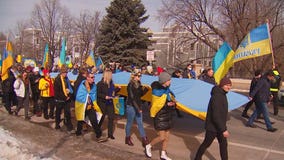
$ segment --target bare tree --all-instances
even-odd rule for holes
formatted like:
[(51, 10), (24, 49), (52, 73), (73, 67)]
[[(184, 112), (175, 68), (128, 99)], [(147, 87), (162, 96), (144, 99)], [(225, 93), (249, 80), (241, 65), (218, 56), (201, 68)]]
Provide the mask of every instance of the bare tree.
[[(253, 0), (249, 1), (245, 0), (171, 0), (163, 0), (163, 6), (159, 12), (159, 17), (165, 24), (174, 26), (174, 31), (186, 31), (191, 33), (191, 41), (193, 37), (197, 41), (201, 41), (216, 52), (218, 48), (213, 41), (212, 37), (215, 37), (222, 41), (226, 41), (230, 43), (233, 49), (236, 49), (248, 32), (259, 25), (265, 23), (268, 18), (270, 21), (270, 27), (274, 39), (278, 39), (277, 34), (273, 34), (275, 32), (281, 33), (283, 29), (284, 1), (278, 0)], [(240, 73), (246, 71), (252, 72), (256, 69), (264, 66), (267, 68), (272, 66), (270, 65), (266, 67), (265, 64), (268, 60), (271, 60), (271, 56), (264, 56), (260, 58), (266, 61), (264, 64), (261, 60), (251, 59), (243, 61), (236, 64), (234, 68), (242, 68), (239, 66), (243, 66), (247, 69), (237, 69), (236, 72)], [(277, 49), (274, 55), (276, 57), (281, 55), (277, 52), (283, 47), (283, 40), (281, 41), (273, 42), (273, 48)]]
[(99, 29), (100, 21), (100, 12), (95, 11), (97, 12), (92, 13), (88, 11), (85, 11), (81, 13), (79, 18), (75, 21), (75, 33), (80, 36), (76, 38), (80, 39), (79, 40), (80, 44), (80, 55), (82, 55), (80, 60), (81, 64), (87, 57), (91, 49), (92, 50), (95, 52), (97, 47), (97, 37)]
[(52, 66), (54, 58), (58, 53), (60, 49), (59, 47), (61, 42), (61, 37), (68, 37), (71, 26), (71, 20), (70, 15), (68, 12), (68, 10), (61, 6), (60, 1), (58, 0), (41, 0), (41, 2), (35, 5), (34, 9), (32, 13), (32, 23), (35, 28), (41, 29), (43, 36), (45, 40), (49, 45), (49, 53), (51, 58)]
[[(26, 21), (18, 21), (17, 24), (15, 31), (15, 33), (13, 33), (17, 36), (15, 36), (17, 41), (16, 40), (15, 45), (13, 49), (14, 49), (14, 53), (23, 53), (27, 50), (24, 49), (25, 45), (26, 47), (30, 47), (30, 49), (32, 44), (25, 44), (24, 46), (24, 30), (28, 27), (28, 23), (27, 25)], [(31, 50), (27, 51), (31, 53)]]

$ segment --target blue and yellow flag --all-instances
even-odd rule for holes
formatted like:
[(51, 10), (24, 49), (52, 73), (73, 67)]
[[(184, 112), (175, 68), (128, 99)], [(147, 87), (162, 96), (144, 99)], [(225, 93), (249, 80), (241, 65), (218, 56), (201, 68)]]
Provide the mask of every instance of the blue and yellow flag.
[(60, 67), (65, 64), (66, 64), (66, 39), (64, 38), (62, 40), (61, 49), (58, 65)]
[(9, 69), (13, 64), (12, 48), (11, 42), (8, 42), (6, 48), (3, 53), (2, 60), (2, 81), (6, 80), (8, 77)]
[(94, 55), (93, 51), (90, 51), (89, 55), (86, 60), (86, 64), (88, 64), (90, 66), (96, 66)]
[(116, 97), (118, 98), (113, 98), (113, 102), (115, 111), (115, 114), (122, 115), (124, 115), (124, 111), (125, 113), (124, 108), (125, 108), (124, 97)]
[(104, 66), (104, 65), (102, 60), (100, 56), (96, 59), (96, 67), (99, 68), (100, 66), (101, 64), (103, 68)]
[(272, 53), (271, 45), (270, 34), (268, 26), (268, 24), (264, 24), (250, 31), (248, 35), (246, 36), (238, 47), (236, 51), (235, 50), (234, 62), (237, 62), (243, 60), (257, 57), (265, 55)]
[(227, 42), (224, 42), (222, 46), (219, 49), (215, 55), (213, 59), (212, 66), (214, 73), (215, 82), (216, 81), (218, 85), (220, 81), (225, 75), (226, 75), (229, 69), (233, 66), (234, 62), (233, 63), (234, 53), (235, 53), (231, 48)]
[(48, 54), (49, 50), (48, 44), (46, 44), (44, 52), (43, 60), (42, 64), (44, 68), (47, 68), (49, 56), (48, 57), (49, 53)]

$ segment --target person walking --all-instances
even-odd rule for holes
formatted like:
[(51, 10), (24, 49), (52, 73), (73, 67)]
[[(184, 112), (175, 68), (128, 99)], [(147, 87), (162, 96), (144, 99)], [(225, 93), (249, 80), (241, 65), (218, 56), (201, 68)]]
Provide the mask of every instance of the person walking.
[(277, 129), (272, 127), (271, 120), (270, 122), (268, 108), (268, 104), (272, 98), (272, 96), (270, 90), (270, 81), (274, 80), (274, 74), (272, 70), (269, 70), (258, 82), (256, 86), (250, 94), (249, 97), (250, 100), (254, 99), (251, 97), (255, 97), (256, 109), (251, 116), (248, 121), (246, 125), (248, 127), (256, 128), (255, 127), (253, 124), (253, 123), (257, 116), (258, 115), (261, 113), (263, 115), (264, 119), (267, 129), (267, 131), (271, 132), (275, 132)]
[(138, 128), (140, 135), (142, 139), (142, 146), (144, 147), (148, 144), (148, 140), (144, 130), (143, 123), (142, 104), (141, 97), (146, 94), (148, 90), (147, 88), (142, 86), (140, 81), (141, 77), (142, 76), (140, 72), (136, 73), (131, 73), (131, 78), (129, 82), (127, 87), (127, 91), (128, 95), (126, 105), (127, 103), (126, 112), (127, 121), (125, 130), (126, 134), (125, 140), (125, 144), (132, 146), (134, 145), (132, 141), (131, 140), (131, 130), (133, 123), (134, 119), (135, 119), (138, 126)]
[[(261, 77), (262, 75), (262, 71), (260, 70), (256, 70), (253, 78), (251, 81), (249, 93), (250, 95), (251, 93), (255, 87), (258, 81)], [(252, 105), (255, 101), (255, 98), (254, 98), (250, 101), (249, 101), (245, 107), (245, 108), (242, 113), (242, 117), (249, 118), (248, 114), (247, 113), (248, 110)]]
[[(55, 106), (54, 101), (54, 83), (50, 76), (49, 70), (45, 69), (43, 71), (43, 77), (40, 79), (39, 84), (40, 95), (42, 100), (43, 110), (45, 120), (46, 119), (50, 119), (48, 118), (54, 119), (54, 110)], [(50, 107), (49, 114), (48, 113), (48, 107)]]
[(279, 109), (278, 104), (279, 106), (278, 93), (281, 86), (281, 77), (278, 71), (278, 68), (274, 65), (272, 70), (274, 74), (274, 80), (271, 81), (271, 85), (270, 90), (272, 94), (273, 98), (272, 100), (273, 104), (274, 115), (278, 115)]
[(105, 70), (103, 74), (103, 76), (100, 82), (98, 82), (97, 86), (98, 104), (102, 111), (103, 115), (99, 124), (100, 127), (103, 123), (106, 115), (108, 116), (108, 138), (113, 139), (115, 139), (114, 135), (113, 137), (114, 127), (114, 120), (115, 114), (114, 110), (113, 99), (116, 95), (116, 93), (121, 89), (115, 87), (112, 80), (112, 71), (110, 70)]
[(67, 128), (67, 131), (69, 131), (73, 130), (73, 126), (71, 120), (71, 114), (70, 110), (71, 104), (71, 99), (73, 91), (71, 84), (67, 76), (68, 70), (67, 71), (67, 66), (63, 65), (62, 66), (60, 70), (60, 74), (55, 78), (54, 85), (55, 93), (54, 97), (56, 106), (56, 110), (55, 123), (56, 121), (55, 129), (60, 129), (61, 115), (62, 110), (64, 110), (65, 124)]
[(82, 135), (82, 132), (84, 121), (86, 117), (89, 119), (93, 129), (96, 135), (97, 141), (98, 142), (104, 142), (108, 139), (102, 137), (102, 132), (99, 126), (97, 114), (96, 112), (102, 113), (101, 110), (97, 104), (97, 88), (94, 79), (95, 77), (93, 73), (89, 72), (88, 74), (87, 72), (86, 80), (83, 80), (79, 86), (77, 91), (75, 105), (75, 114), (77, 122), (77, 126), (76, 135), (78, 136)]
[(156, 144), (160, 142), (162, 142), (162, 149), (161, 153), (160, 158), (164, 160), (172, 160), (168, 156), (166, 151), (169, 140), (170, 130), (172, 127), (172, 112), (174, 109), (176, 104), (175, 103), (174, 97), (172, 92), (171, 92), (169, 88), (171, 83), (171, 77), (168, 73), (164, 72), (163, 72), (158, 76), (159, 80), (154, 82), (151, 84), (152, 90), (152, 105), (150, 111), (150, 116), (153, 117), (155, 130), (158, 132), (158, 137), (154, 138), (149, 144), (145, 146), (145, 152), (146, 156), (150, 158), (152, 157), (151, 148)]
[(15, 78), (15, 74), (14, 74), (13, 69), (17, 68), (14, 66), (12, 67), (10, 67), (7, 72), (8, 72), (8, 79), (7, 77), (4, 81), (2, 78), (2, 74), (1, 77), (2, 82), (3, 98), (4, 106), (5, 108), (11, 116), (13, 114), (12, 107), (13, 105), (17, 105), (17, 97), (13, 87), (13, 85), (18, 75), (17, 74)]
[(40, 81), (41, 75), (39, 73), (39, 67), (35, 67), (33, 70), (33, 72), (30, 76), (31, 89), (32, 93), (33, 110), (33, 113), (37, 115), (37, 116), (41, 116), (41, 111), (38, 101), (39, 103), (40, 94), (39, 87), (38, 89), (39, 83), (39, 79)]
[(228, 136), (229, 138), (229, 132), (228, 132), (226, 124), (228, 112), (228, 101), (226, 95), (229, 91), (231, 89), (232, 83), (230, 79), (226, 77), (225, 77), (221, 79), (219, 86), (214, 86), (211, 91), (211, 97), (209, 101), (206, 118), (205, 123), (205, 131), (206, 129), (205, 137), (202, 143), (199, 147), (195, 156), (195, 160), (201, 160), (204, 153), (208, 147), (212, 144), (213, 140), (217, 137), (217, 141), (218, 140), (221, 157), (222, 160), (228, 160), (227, 141)]
[(15, 111), (15, 115), (18, 116), (18, 112), (19, 112), (21, 108), (24, 108), (25, 112), (25, 120), (29, 120), (30, 118), (28, 114), (29, 112), (29, 104), (30, 90), (30, 84), (28, 76), (28, 74), (25, 70), (22, 74), (19, 74), (13, 85), (15, 93), (16, 93), (17, 97), (18, 104), (16, 109)]

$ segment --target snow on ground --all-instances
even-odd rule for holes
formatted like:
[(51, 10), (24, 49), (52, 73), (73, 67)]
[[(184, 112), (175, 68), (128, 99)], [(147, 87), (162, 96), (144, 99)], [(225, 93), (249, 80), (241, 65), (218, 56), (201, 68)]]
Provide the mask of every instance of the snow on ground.
[[(29, 152), (24, 146), (21, 141), (17, 140), (9, 131), (5, 130), (0, 126), (0, 149), (1, 147), (0, 158), (2, 160), (15, 160), (13, 159), (22, 160), (36, 160), (43, 159), (30, 153)], [(53, 160), (50, 158), (46, 159), (46, 158), (43, 160)]]

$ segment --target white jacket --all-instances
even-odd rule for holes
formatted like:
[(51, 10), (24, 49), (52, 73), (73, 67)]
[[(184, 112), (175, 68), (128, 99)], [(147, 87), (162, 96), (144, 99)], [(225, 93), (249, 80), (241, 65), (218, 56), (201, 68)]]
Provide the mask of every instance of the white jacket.
[(21, 79), (17, 78), (15, 81), (13, 87), (14, 85), (14, 90), (17, 96), (20, 97), (24, 98), (25, 96), (25, 85), (23, 81)]

